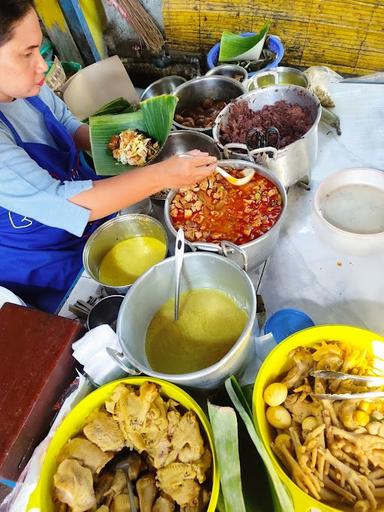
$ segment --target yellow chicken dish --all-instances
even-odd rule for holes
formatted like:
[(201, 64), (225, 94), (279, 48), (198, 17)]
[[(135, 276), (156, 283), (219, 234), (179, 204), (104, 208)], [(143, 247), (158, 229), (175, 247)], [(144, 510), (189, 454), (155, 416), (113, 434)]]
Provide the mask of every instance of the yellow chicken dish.
[(212, 455), (206, 440), (202, 435), (198, 417), (193, 411), (184, 409), (177, 401), (162, 396), (160, 386), (152, 382), (145, 382), (139, 387), (121, 383), (117, 385), (109, 399), (88, 417), (81, 431), (64, 445), (58, 457), (58, 465), (54, 478), (54, 498), (57, 512), (131, 512), (134, 505), (139, 512), (202, 512), (206, 510), (209, 502), (212, 485)]
[(314, 498), (338, 509), (365, 512), (384, 510), (384, 400), (364, 400), (360, 399), (342, 400), (320, 399), (312, 395), (327, 393), (337, 394), (366, 392), (380, 389), (356, 381), (314, 377), (309, 374), (316, 370), (334, 371), (356, 375), (380, 375), (369, 351), (338, 341), (322, 341), (311, 347), (300, 346), (290, 352), (289, 357), (291, 366), (287, 372), (264, 389), (263, 396), (266, 406), (266, 418), (273, 430), (272, 449), (289, 475), (298, 487)]

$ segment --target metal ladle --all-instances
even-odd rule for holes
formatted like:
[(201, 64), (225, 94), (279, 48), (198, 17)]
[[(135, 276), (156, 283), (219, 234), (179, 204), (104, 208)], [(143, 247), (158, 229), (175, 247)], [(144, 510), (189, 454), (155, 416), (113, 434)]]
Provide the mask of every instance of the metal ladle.
[(180, 228), (177, 233), (175, 247), (175, 295), (174, 316), (174, 320), (177, 321), (179, 317), (179, 306), (180, 284), (180, 279), (183, 262), (185, 241), (184, 236), (184, 232), (182, 228)]

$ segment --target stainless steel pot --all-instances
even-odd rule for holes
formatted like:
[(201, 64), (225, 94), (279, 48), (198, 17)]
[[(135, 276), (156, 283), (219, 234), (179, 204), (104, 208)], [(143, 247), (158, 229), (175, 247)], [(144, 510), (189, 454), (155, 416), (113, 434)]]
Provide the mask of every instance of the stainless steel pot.
[[(182, 112), (184, 109), (196, 106), (205, 99), (210, 98), (217, 100), (229, 101), (245, 93), (245, 88), (239, 81), (225, 76), (215, 75), (210, 76), (205, 76), (190, 80), (182, 84), (175, 90), (174, 95), (178, 97), (179, 101), (176, 107), (176, 114)], [(174, 124), (177, 128), (191, 130), (199, 132), (210, 132), (213, 127), (205, 128), (191, 128), (174, 121)]]
[[(251, 167), (259, 174), (266, 177), (274, 183), (281, 194), (283, 207), (281, 214), (274, 226), (267, 233), (252, 241), (239, 246), (228, 241), (223, 241), (220, 243), (210, 243), (186, 242), (192, 250), (200, 250), (218, 253), (236, 262), (242, 268), (246, 271), (253, 270), (266, 260), (273, 250), (278, 240), (281, 227), (285, 217), (287, 204), (287, 195), (284, 187), (278, 178), (266, 169), (259, 165), (252, 162), (245, 163), (244, 160), (221, 160), (219, 166), (240, 169), (247, 167)], [(166, 226), (172, 238), (176, 238), (176, 231), (173, 225), (170, 214), (170, 205), (177, 191), (173, 190), (168, 195), (164, 205), (164, 215)]]
[(158, 96), (164, 94), (172, 94), (177, 88), (181, 84), (186, 82), (186, 78), (176, 75), (169, 76), (163, 77), (150, 84), (142, 93), (140, 97), (140, 101), (143, 101), (151, 97)]
[(205, 76), (217, 75), (226, 76), (237, 80), (243, 82), (248, 79), (248, 74), (247, 70), (243, 67), (239, 65), (233, 64), (225, 64), (216, 66), (206, 72)]
[[(286, 188), (300, 181), (308, 183), (311, 175), (311, 170), (317, 158), (318, 144), (318, 126), (321, 115), (321, 107), (318, 98), (310, 91), (302, 87), (293, 86), (273, 86), (250, 92), (238, 98), (224, 108), (216, 119), (212, 132), (214, 139), (227, 158), (239, 158), (254, 161), (265, 166), (279, 178)], [(312, 124), (310, 129), (298, 140), (281, 149), (270, 147), (261, 148), (250, 150), (245, 144), (233, 143), (223, 145), (220, 140), (220, 130), (226, 123), (231, 112), (231, 108), (234, 103), (241, 101), (247, 101), (250, 108), (254, 111), (260, 110), (266, 105), (271, 105), (281, 100), (309, 108), (312, 114)]]
[(120, 286), (113, 286), (107, 283), (102, 282), (99, 277), (99, 272), (101, 261), (108, 251), (119, 242), (138, 236), (147, 236), (159, 239), (168, 247), (168, 242), (166, 230), (160, 222), (152, 217), (142, 214), (127, 214), (118, 216), (104, 223), (90, 236), (85, 245), (83, 252), (83, 266), (90, 276), (94, 280), (107, 289), (110, 293), (125, 294), (131, 286), (131, 284)]
[(253, 90), (276, 85), (295, 85), (307, 88), (308, 86), (308, 80), (305, 74), (298, 69), (290, 67), (278, 66), (278, 67), (256, 72), (252, 77), (245, 82), (245, 87), (249, 92)]
[(241, 335), (229, 352), (218, 362), (207, 368), (187, 374), (165, 374), (154, 371), (150, 368), (145, 351), (145, 342), (147, 329), (154, 315), (166, 301), (174, 296), (175, 278), (175, 258), (171, 257), (154, 266), (138, 279), (125, 297), (119, 312), (117, 324), (117, 332), (122, 354), (109, 350), (114, 359), (130, 374), (142, 373), (188, 387), (204, 389), (213, 389), (223, 384), (226, 378), (233, 374), (237, 374), (243, 369), (252, 350), (252, 339), (251, 334), (256, 316), (256, 301), (255, 290), (249, 277), (234, 263), (215, 254), (189, 253), (185, 255), (181, 275), (181, 293), (193, 289), (209, 288), (223, 291), (232, 297), (248, 314), (248, 320)]

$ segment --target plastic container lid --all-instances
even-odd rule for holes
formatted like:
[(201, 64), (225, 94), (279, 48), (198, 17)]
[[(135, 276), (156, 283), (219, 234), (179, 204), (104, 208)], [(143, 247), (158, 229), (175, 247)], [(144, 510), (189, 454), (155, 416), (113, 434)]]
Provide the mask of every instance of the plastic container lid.
[(288, 308), (286, 309), (282, 309), (276, 312), (270, 317), (267, 320), (264, 326), (264, 334), (272, 333), (275, 340), (278, 343), (296, 332), (315, 325), (312, 319), (305, 313), (296, 309)]

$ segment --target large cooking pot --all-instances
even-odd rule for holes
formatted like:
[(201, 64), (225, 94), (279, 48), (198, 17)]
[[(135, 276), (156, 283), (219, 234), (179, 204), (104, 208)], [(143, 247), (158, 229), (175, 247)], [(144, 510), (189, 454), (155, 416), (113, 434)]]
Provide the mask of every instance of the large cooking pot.
[[(218, 75), (204, 76), (190, 80), (180, 85), (173, 94), (179, 98), (175, 114), (181, 113), (185, 109), (195, 107), (201, 102), (206, 99), (211, 98), (215, 100), (222, 100), (227, 102), (244, 94), (246, 90), (240, 82), (230, 77)], [(175, 121), (174, 124), (178, 129), (184, 129), (208, 133), (212, 130), (212, 126), (206, 128), (188, 127)]]
[[(223, 167), (230, 167), (240, 169), (247, 167), (255, 169), (256, 173), (267, 178), (276, 185), (281, 195), (283, 208), (279, 218), (271, 229), (263, 235), (255, 239), (240, 246), (228, 241), (221, 241), (220, 243), (202, 242), (186, 242), (192, 250), (200, 250), (214, 252), (227, 257), (234, 261), (246, 271), (254, 269), (266, 260), (273, 250), (278, 240), (280, 230), (285, 216), (287, 204), (287, 195), (284, 187), (278, 178), (273, 174), (261, 166), (252, 162), (245, 163), (244, 160), (222, 160), (219, 164)], [(170, 204), (178, 191), (172, 190), (168, 195), (164, 205), (164, 214), (166, 226), (171, 236), (176, 237), (176, 231), (173, 225), (170, 214)]]
[[(318, 143), (318, 126), (321, 115), (321, 106), (317, 97), (311, 92), (305, 88), (293, 85), (289, 86), (281, 85), (256, 90), (243, 95), (232, 102), (223, 109), (217, 117), (212, 130), (214, 139), (227, 158), (240, 158), (254, 161), (266, 166), (270, 170), (280, 179), (284, 186), (288, 187), (299, 181), (309, 182), (312, 168), (317, 157)], [(312, 114), (312, 124), (310, 129), (298, 140), (281, 149), (273, 147), (264, 147), (251, 150), (244, 144), (234, 142), (223, 145), (220, 138), (220, 130), (226, 123), (231, 113), (232, 104), (242, 101), (247, 101), (250, 108), (254, 111), (260, 110), (266, 105), (272, 105), (276, 102), (281, 100), (309, 108)]]
[(248, 275), (232, 262), (215, 254), (189, 253), (184, 256), (180, 285), (180, 293), (193, 289), (209, 288), (222, 291), (231, 296), (237, 304), (245, 310), (248, 316), (248, 320), (239, 338), (230, 350), (221, 360), (207, 368), (194, 372), (183, 374), (164, 374), (151, 369), (145, 353), (145, 342), (147, 329), (154, 315), (166, 301), (174, 296), (175, 284), (175, 257), (169, 258), (151, 268), (137, 280), (126, 295), (119, 311), (117, 326), (117, 332), (122, 354), (112, 350), (108, 351), (126, 372), (130, 374), (144, 373), (150, 376), (160, 378), (183, 386), (204, 389), (213, 389), (223, 384), (227, 377), (240, 371), (244, 366), (251, 352), (252, 344), (251, 334), (256, 315), (256, 299), (254, 287)]

